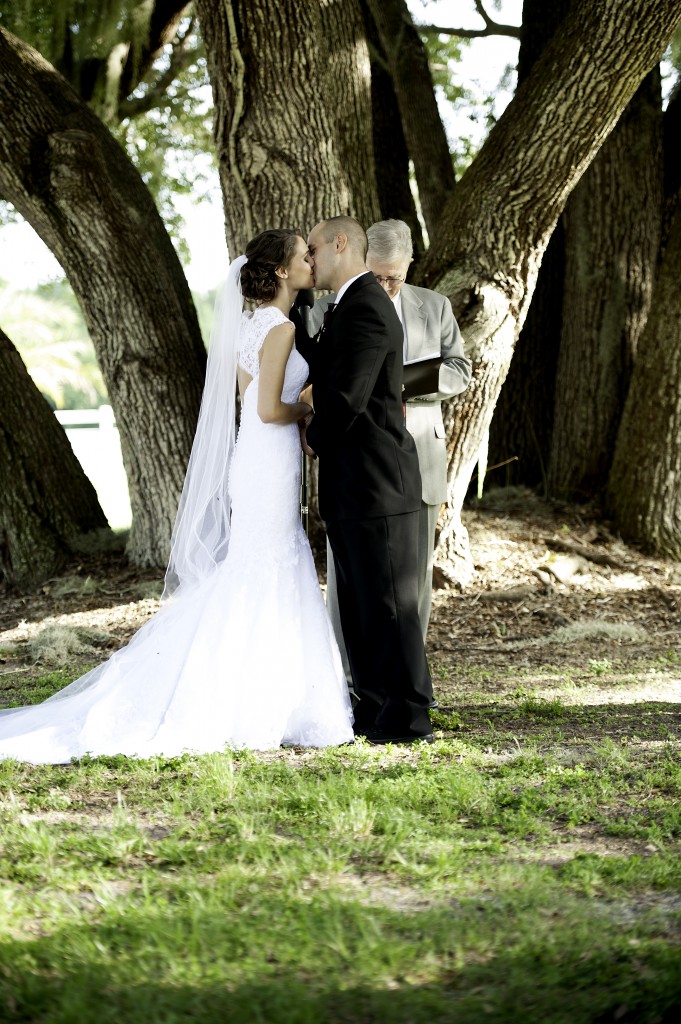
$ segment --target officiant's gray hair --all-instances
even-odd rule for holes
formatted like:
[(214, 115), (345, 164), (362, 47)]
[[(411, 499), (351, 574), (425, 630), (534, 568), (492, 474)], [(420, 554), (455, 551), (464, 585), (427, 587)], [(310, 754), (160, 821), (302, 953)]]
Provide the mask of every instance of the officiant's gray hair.
[(413, 254), (413, 246), (410, 228), (404, 221), (396, 219), (388, 219), (374, 223), (367, 231), (368, 247), (368, 256), (374, 259), (380, 263), (389, 264), (410, 260)]

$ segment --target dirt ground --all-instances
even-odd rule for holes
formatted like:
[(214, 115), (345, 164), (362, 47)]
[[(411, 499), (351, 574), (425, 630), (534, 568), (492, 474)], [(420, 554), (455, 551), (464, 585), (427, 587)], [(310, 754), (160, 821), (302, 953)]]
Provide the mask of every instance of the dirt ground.
[(527, 491), (499, 491), (483, 505), (463, 512), (477, 576), (461, 592), (454, 588), (435, 591), (430, 646), (432, 653), (464, 654), (468, 661), (527, 668), (609, 660), (633, 671), (639, 662), (675, 662), (681, 676), (681, 563), (647, 557), (612, 535), (607, 525), (582, 508), (546, 503)]
[[(621, 729), (629, 729), (640, 705), (658, 704), (670, 730), (681, 738), (681, 563), (652, 558), (618, 540), (603, 522), (583, 508), (546, 503), (526, 490), (495, 491), (481, 503), (463, 510), (476, 572), (467, 586), (436, 589), (427, 647), (442, 715), (468, 711), (475, 719), (499, 712), (499, 700), (559, 699), (563, 706), (620, 705)], [(120, 647), (156, 609), (162, 584), (158, 571), (133, 569), (121, 551), (75, 559), (57, 577), (24, 593), (0, 586), (0, 706), (52, 669), (67, 663), (70, 678)]]

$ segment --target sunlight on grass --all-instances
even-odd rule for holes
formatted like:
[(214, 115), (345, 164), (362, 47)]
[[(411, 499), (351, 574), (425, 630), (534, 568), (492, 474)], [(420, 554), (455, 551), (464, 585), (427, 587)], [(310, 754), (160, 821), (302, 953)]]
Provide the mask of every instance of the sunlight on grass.
[[(503, 670), (468, 664), (441, 682), (466, 688), (465, 704), (443, 691), (433, 718), (436, 740), (431, 746), (379, 748), (364, 742), (338, 749), (223, 753), (167, 759), (90, 758), (54, 767), (0, 763), (0, 1018), (9, 1022), (136, 1024), (263, 1022), (270, 1024), (478, 1024), (482, 1020), (531, 1024), (584, 1024), (612, 1019), (623, 1005), (633, 1020), (654, 1024), (681, 998), (678, 945), (681, 809), (676, 707), (670, 702), (594, 703), (607, 681), (611, 701), (620, 683), (617, 660), (594, 657), (578, 666)], [(67, 670), (33, 673), (25, 687), (17, 673), (4, 685), (3, 698), (53, 692), (71, 679)], [(673, 674), (673, 658), (653, 667)]]
[[(426, 749), (395, 748), (391, 753), (367, 745), (315, 752), (293, 750), (260, 756), (244, 752), (144, 761), (100, 757), (53, 768), (0, 763), (0, 929), (0, 1005), (11, 1008), (5, 1020), (165, 1022), (171, 1020), (301, 1022), (476, 1022), (480, 1020), (585, 1023), (626, 1003), (651, 1020), (679, 996), (676, 949), (669, 941), (678, 907), (679, 852), (670, 843), (681, 827), (672, 809), (681, 781), (671, 747), (639, 761), (637, 749), (604, 742), (577, 763), (531, 744), (502, 760), (457, 740), (442, 739)], [(624, 807), (632, 841), (661, 837), (651, 850), (636, 845), (628, 856), (557, 854), (587, 824), (605, 852), (616, 834), (621, 845)]]

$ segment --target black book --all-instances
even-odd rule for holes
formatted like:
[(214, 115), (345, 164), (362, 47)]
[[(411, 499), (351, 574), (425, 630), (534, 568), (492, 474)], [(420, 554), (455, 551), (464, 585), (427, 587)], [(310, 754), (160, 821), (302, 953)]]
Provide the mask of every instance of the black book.
[(405, 401), (412, 398), (424, 395), (432, 394), (438, 391), (439, 370), (443, 360), (439, 352), (432, 355), (404, 362), (403, 375), (403, 388), (402, 397)]

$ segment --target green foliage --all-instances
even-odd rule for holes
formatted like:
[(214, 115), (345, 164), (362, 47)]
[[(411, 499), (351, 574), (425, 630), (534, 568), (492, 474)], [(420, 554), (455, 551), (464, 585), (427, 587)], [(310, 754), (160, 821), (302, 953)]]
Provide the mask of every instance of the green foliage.
[[(67, 281), (62, 279), (39, 285), (34, 291), (12, 289), (0, 281), (3, 329), (15, 345), (38, 389), (55, 409), (95, 409), (109, 402), (107, 391), (80, 307)], [(210, 336), (215, 296), (213, 292), (193, 295), (204, 339), (206, 343)]]
[[(103, 111), (116, 109), (118, 98), (118, 85), (122, 61), (131, 51), (134, 61), (148, 38), (149, 23), (154, 5), (144, 0), (100, 0), (95, 5), (87, 0), (56, 0), (37, 4), (31, 0), (2, 0), (0, 7), (0, 22), (34, 47), (59, 70), (75, 89)], [(118, 60), (109, 60), (116, 49)]]
[(13, 291), (5, 295), (3, 303), (3, 328), (15, 345), (36, 385), (54, 407), (77, 409), (97, 408), (108, 401), (106, 389), (80, 308), (70, 287), (65, 280), (40, 285), (35, 291)]
[(470, 97), (463, 87), (453, 81), (457, 63), (461, 60), (462, 51), (468, 44), (468, 40), (460, 40), (455, 37), (441, 35), (437, 36), (429, 34), (422, 37), (427, 51), (431, 74), (434, 85), (442, 90), (448, 102), (454, 104)]
[(475, 157), (485, 136), (489, 133), (495, 122), (495, 93), (501, 90), (510, 90), (515, 70), (513, 66), (506, 66), (493, 93), (485, 96), (478, 95), (475, 89), (463, 84), (458, 66), (461, 60), (463, 51), (470, 43), (470, 39), (461, 39), (453, 36), (428, 34), (422, 37), (427, 51), (431, 75), (436, 91), (441, 93), (459, 123), (466, 120), (471, 126), (470, 134), (460, 130), (458, 136), (449, 139), (456, 175), (460, 177)]
[(610, 660), (606, 657), (601, 659), (589, 659), (588, 664), (589, 670), (596, 675), (601, 675), (606, 674), (611, 671), (612, 667)]
[[(203, 46), (190, 18), (183, 18), (177, 36), (182, 39), (183, 59), (173, 65), (173, 47), (169, 44), (140, 82), (134, 77), (131, 96), (120, 95), (121, 60), (130, 56), (135, 68), (148, 35), (149, 21), (154, 5), (146, 0), (103, 0), (95, 5), (85, 0), (55, 0), (37, 5), (31, 0), (0, 0), (0, 23), (34, 46), (58, 69), (85, 102), (89, 103), (123, 145), (156, 201), (167, 228), (182, 258), (189, 256), (183, 236), (183, 221), (174, 204), (174, 195), (189, 194), (198, 200), (205, 194), (213, 155), (211, 116), (212, 105)], [(5, 209), (1, 221), (12, 219)]]
[[(175, 196), (190, 195), (197, 203), (208, 194), (215, 171), (215, 161), (211, 122), (211, 107), (205, 57), (201, 55), (155, 98), (153, 104), (145, 114), (126, 117), (112, 130), (137, 168), (154, 198), (181, 258), (188, 259), (189, 253), (182, 232), (184, 222), (175, 205)], [(144, 83), (135, 91), (138, 98), (147, 97), (151, 88)]]

